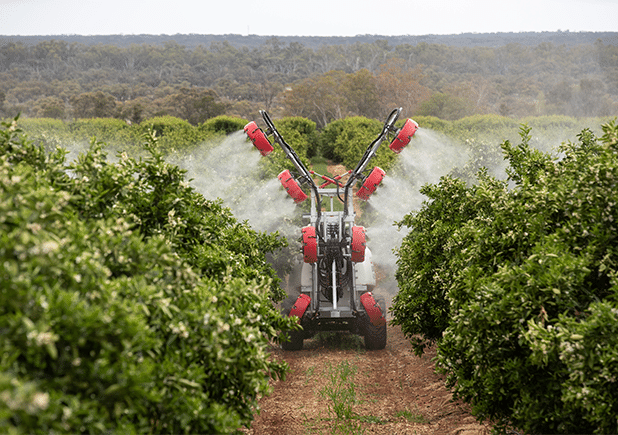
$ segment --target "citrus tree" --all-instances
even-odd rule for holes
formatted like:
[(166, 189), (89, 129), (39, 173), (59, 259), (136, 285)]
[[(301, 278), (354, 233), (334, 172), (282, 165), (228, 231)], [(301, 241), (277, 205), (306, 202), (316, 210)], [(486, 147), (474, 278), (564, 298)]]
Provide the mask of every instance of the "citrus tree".
[[(367, 148), (379, 136), (384, 122), (363, 117), (349, 117), (333, 121), (322, 130), (320, 135), (319, 150), (323, 156), (343, 165), (347, 168), (352, 169), (357, 165)], [(374, 159), (372, 159), (371, 164), (387, 170), (394, 165), (397, 156), (388, 147), (386, 141), (378, 150)]]
[(0, 128), (0, 347), (0, 431), (12, 433), (114, 433), (228, 433), (250, 424), (260, 395), (269, 392), (268, 378), (284, 376), (287, 365), (269, 357), (269, 343), (293, 325), (275, 310), (272, 303), (283, 298), (276, 275), (264, 257), (286, 243), (275, 234), (258, 234), (236, 219), (220, 203), (206, 200), (189, 186), (181, 169), (166, 163), (154, 149), (152, 133), (146, 141), (151, 156), (138, 161), (121, 154), (116, 164), (109, 162), (99, 143), (93, 142), (91, 149), (69, 165), (63, 149), (48, 153), (21, 133), (16, 119)]
[(479, 419), (492, 419), (500, 430), (512, 425), (529, 433), (617, 433), (618, 397), (618, 359), (616, 331), (618, 327), (618, 244), (616, 228), (618, 217), (618, 127), (613, 120), (602, 127), (604, 134), (599, 138), (589, 130), (583, 130), (575, 143), (569, 142), (561, 147), (559, 159), (530, 147), (530, 129), (523, 126), (520, 145), (503, 142), (502, 148), (509, 164), (507, 180), (498, 180), (482, 172), (473, 186), (445, 176), (438, 184), (423, 187), (428, 200), (420, 210), (405, 217), (401, 225), (411, 228), (398, 251), (398, 281), (401, 289), (394, 302), (394, 321), (412, 338), (416, 351), (421, 353), (427, 344), (438, 341), (438, 368), (448, 375), (447, 382), (456, 396), (468, 402)]

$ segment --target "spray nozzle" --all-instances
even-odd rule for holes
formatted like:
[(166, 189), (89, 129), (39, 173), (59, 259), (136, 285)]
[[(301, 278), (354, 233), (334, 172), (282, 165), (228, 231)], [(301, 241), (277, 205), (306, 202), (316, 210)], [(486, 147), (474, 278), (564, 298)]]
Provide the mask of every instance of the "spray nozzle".
[(374, 167), (372, 171), (368, 176), (363, 179), (363, 183), (361, 187), (356, 194), (358, 197), (364, 200), (368, 200), (371, 194), (375, 191), (377, 187), (381, 182), (385, 175), (385, 171), (378, 167)]
[(406, 147), (418, 129), (419, 127), (417, 123), (411, 119), (407, 119), (395, 138), (391, 143), (389, 147), (392, 151), (398, 154)]
[(265, 133), (258, 127), (256, 123), (252, 121), (245, 126), (244, 129), (245, 132), (253, 144), (260, 152), (264, 156), (270, 154), (274, 149), (270, 142), (268, 140)]

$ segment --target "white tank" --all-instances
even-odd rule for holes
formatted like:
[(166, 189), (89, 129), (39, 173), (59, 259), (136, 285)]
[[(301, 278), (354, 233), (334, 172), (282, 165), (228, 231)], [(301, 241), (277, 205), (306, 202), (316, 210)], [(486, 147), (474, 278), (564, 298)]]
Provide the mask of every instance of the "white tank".
[(374, 270), (372, 259), (372, 255), (371, 250), (367, 247), (365, 250), (365, 260), (361, 263), (355, 263), (356, 281), (356, 285), (376, 286), (376, 276)]

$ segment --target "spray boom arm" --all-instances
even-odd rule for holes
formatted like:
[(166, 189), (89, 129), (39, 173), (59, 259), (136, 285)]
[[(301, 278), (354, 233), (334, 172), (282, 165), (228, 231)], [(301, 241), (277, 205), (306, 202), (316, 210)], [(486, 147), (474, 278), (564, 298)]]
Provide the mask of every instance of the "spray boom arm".
[(260, 113), (267, 126), (266, 135), (272, 135), (275, 142), (277, 142), (286, 155), (288, 159), (290, 159), (300, 174), (300, 183), (303, 184), (307, 183), (317, 195), (317, 187), (313, 181), (312, 172), (307, 169), (291, 146), (287, 144), (275, 127), (270, 117), (266, 111), (260, 110)]
[[(294, 165), (299, 174), (299, 185), (308, 184), (316, 199), (318, 215), (321, 209), (320, 190), (330, 184), (334, 184), (337, 189), (337, 194), (344, 204), (345, 213), (348, 213), (349, 190), (359, 181), (364, 182), (356, 195), (366, 201), (380, 183), (386, 173), (380, 168), (376, 166), (368, 176), (363, 175), (370, 161), (375, 155), (383, 141), (391, 134), (396, 136), (392, 141), (389, 146), (395, 153), (399, 153), (408, 144), (418, 128), (418, 124), (411, 119), (407, 119), (402, 128), (396, 128), (395, 124), (401, 112), (402, 108), (397, 108), (390, 113), (379, 135), (367, 148), (363, 156), (355, 168), (340, 176), (332, 178), (308, 170), (291, 146), (285, 142), (266, 111), (261, 110), (260, 113), (267, 127), (265, 131), (261, 130), (254, 121), (245, 126), (245, 132), (264, 156), (268, 154), (274, 149), (266, 137), (272, 135), (273, 139), (281, 148)], [(278, 177), (288, 192), (297, 203), (304, 201), (307, 197), (288, 170), (281, 172)], [(319, 188), (314, 181), (312, 174), (326, 180)], [(344, 175), (350, 175), (345, 184), (339, 181)], [(339, 188), (344, 189), (344, 200), (339, 195)]]
[(353, 185), (355, 180), (363, 178), (362, 174), (365, 170), (369, 162), (375, 155), (382, 142), (387, 136), (389, 133), (398, 131), (398, 129), (394, 127), (394, 124), (398, 118), (402, 108), (397, 108), (392, 111), (387, 119), (379, 136), (369, 145), (361, 159), (352, 173), (346, 185)]

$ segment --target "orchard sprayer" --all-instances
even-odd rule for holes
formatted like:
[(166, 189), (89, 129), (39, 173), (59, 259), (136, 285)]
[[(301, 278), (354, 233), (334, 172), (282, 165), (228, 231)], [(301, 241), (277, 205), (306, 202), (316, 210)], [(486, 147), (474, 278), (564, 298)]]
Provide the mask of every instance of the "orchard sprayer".
[[(297, 204), (311, 197), (310, 213), (302, 217), (310, 222), (301, 229), (302, 245), (302, 262), (294, 274), (297, 285), (292, 286), (293, 290), (288, 296), (291, 303), (284, 307), (284, 315), (297, 317), (303, 329), (290, 332), (287, 341), (282, 341), (282, 347), (287, 350), (300, 350), (303, 346), (303, 340), (310, 338), (319, 331), (347, 331), (364, 337), (366, 349), (384, 349), (387, 340), (386, 311), (384, 300), (375, 296), (376, 279), (371, 250), (367, 247), (365, 227), (354, 224), (356, 216), (353, 203), (353, 194), (366, 202), (375, 191), (385, 176), (385, 171), (376, 166), (370, 172), (366, 169), (382, 143), (386, 140), (390, 140), (389, 148), (397, 154), (410, 142), (419, 127), (413, 120), (407, 119), (401, 128), (394, 127), (402, 109), (398, 107), (389, 114), (378, 137), (369, 145), (355, 168), (344, 174), (332, 178), (307, 169), (297, 154), (278, 132), (266, 110), (259, 112), (266, 126), (263, 130), (254, 121), (247, 124), (243, 130), (264, 157), (274, 150), (273, 143), (278, 144), (295, 167), (296, 171), (284, 170), (278, 176), (281, 184)], [(317, 185), (313, 178), (323, 179), (323, 184)], [(343, 206), (335, 206), (337, 201)]]

